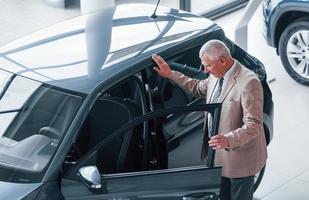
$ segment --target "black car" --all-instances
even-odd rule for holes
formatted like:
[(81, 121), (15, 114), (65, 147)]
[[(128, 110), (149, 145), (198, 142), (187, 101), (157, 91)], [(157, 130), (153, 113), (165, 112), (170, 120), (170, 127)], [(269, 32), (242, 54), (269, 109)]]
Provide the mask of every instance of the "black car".
[[(0, 187), (1, 199), (163, 199), (190, 199), (194, 198), (217, 199), (221, 180), (221, 166), (214, 166), (214, 150), (209, 150), (207, 161), (201, 161), (200, 156), (203, 134), (202, 128), (204, 111), (209, 111), (213, 116), (213, 135), (218, 129), (221, 104), (205, 104), (205, 100), (195, 98), (156, 74), (153, 70), (152, 54), (158, 53), (166, 59), (173, 68), (196, 78), (204, 78), (208, 76), (199, 69), (200, 63), (198, 52), (201, 46), (210, 39), (219, 39), (226, 43), (235, 58), (259, 75), (264, 91), (264, 127), (268, 144), (272, 138), (273, 108), (272, 95), (266, 81), (266, 74), (263, 64), (226, 38), (222, 29), (210, 20), (180, 10), (159, 7), (155, 15), (151, 15), (155, 9), (153, 5), (129, 4), (90, 13), (55, 25), (6, 45), (0, 48), (0, 137)], [(259, 184), (263, 176), (264, 168), (256, 177), (255, 188)]]
[(277, 52), (280, 56), (283, 66), (292, 78), (301, 84), (309, 86), (309, 1), (299, 0), (264, 0), (263, 8), (264, 22), (264, 35), (269, 45), (276, 48)]

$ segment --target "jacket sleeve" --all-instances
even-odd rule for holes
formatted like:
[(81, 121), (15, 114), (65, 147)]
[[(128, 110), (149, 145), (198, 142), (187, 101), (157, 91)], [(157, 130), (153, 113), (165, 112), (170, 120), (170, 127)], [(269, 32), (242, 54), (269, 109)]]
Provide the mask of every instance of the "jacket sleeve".
[(260, 81), (254, 77), (249, 80), (245, 86), (241, 95), (241, 104), (243, 115), (242, 119), (243, 123), (242, 127), (239, 128), (230, 132), (225, 135), (227, 137), (229, 144), (229, 150), (233, 150), (247, 143), (254, 138), (263, 133), (263, 90)]
[(200, 80), (193, 79), (188, 77), (181, 73), (176, 71), (172, 71), (172, 74), (170, 78), (169, 79), (174, 83), (184, 90), (186, 92), (191, 94), (196, 97), (203, 97), (205, 98), (207, 94), (207, 89), (208, 79)]

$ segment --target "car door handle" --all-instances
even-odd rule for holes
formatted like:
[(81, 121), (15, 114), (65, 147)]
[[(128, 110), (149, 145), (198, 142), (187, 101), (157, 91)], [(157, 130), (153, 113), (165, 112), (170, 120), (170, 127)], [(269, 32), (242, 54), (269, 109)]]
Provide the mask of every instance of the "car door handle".
[(182, 200), (217, 200), (219, 199), (217, 195), (215, 194), (217, 193), (211, 192), (204, 192), (200, 193), (196, 193), (188, 194), (184, 196), (183, 196)]

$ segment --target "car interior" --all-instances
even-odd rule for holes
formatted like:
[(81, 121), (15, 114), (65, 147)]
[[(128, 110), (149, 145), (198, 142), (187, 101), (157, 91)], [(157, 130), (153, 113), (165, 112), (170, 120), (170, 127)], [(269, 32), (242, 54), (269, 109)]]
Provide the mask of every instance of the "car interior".
[(135, 80), (130, 80), (119, 85), (119, 86), (112, 88), (106, 93), (96, 100), (82, 127), (74, 145), (66, 159), (67, 164), (73, 164), (83, 155), (100, 142), (107, 140), (106, 144), (102, 145), (97, 152), (96, 161), (96, 165), (101, 173), (109, 174), (114, 173), (118, 173), (132, 171), (137, 171), (141, 169), (142, 143), (142, 126), (140, 125), (122, 134), (118, 137), (114, 137), (113, 133), (121, 127), (133, 119), (142, 114), (143, 110), (141, 103), (140, 95)]
[[(70, 152), (67, 156), (64, 167), (64, 172), (69, 171), (70, 166), (74, 165), (80, 158), (99, 143), (105, 140), (107, 141), (97, 152), (96, 158), (94, 163), (102, 174), (109, 174), (157, 169), (162, 169), (186, 166), (190, 166), (191, 161), (183, 162), (180, 155), (183, 150), (179, 150), (172, 152), (185, 137), (185, 134), (175, 136), (176, 132), (170, 131), (173, 124), (182, 123), (186, 121), (187, 114), (182, 114), (175, 116), (171, 115), (151, 120), (145, 124), (142, 124), (116, 137), (112, 134), (119, 128), (142, 114), (148, 109), (144, 102), (148, 99), (148, 103), (152, 104), (153, 110), (190, 104), (195, 98), (167, 80), (159, 76), (150, 67), (143, 70), (143, 71), (111, 88), (96, 100), (87, 117)], [(202, 78), (206, 75), (201, 71), (199, 58), (195, 58), (200, 46), (189, 51), (185, 55), (175, 56), (167, 61), (174, 70), (181, 71), (189, 76)], [(152, 150), (145, 152), (145, 130), (149, 137), (149, 141), (148, 148)], [(143, 165), (143, 161), (146, 153), (150, 160), (147, 166)], [(191, 118), (197, 118), (195, 115), (201, 116), (201, 113), (197, 113)], [(198, 117), (200, 124), (204, 118)], [(169, 151), (174, 159), (169, 159)], [(147, 87), (139, 85), (141, 83), (147, 85)], [(181, 64), (188, 63), (188, 65)]]
[[(16, 115), (1, 138), (0, 145), (1, 143), (0, 152), (2, 159), (1, 166), (7, 170), (12, 169), (18, 172), (24, 177), (29, 176), (33, 179), (38, 178), (45, 168), (56, 149), (63, 135), (69, 126), (75, 114), (82, 102), (82, 97), (73, 95), (57, 89), (45, 86), (37, 87), (24, 101), (17, 102), (20, 104), (20, 109), (10, 110), (7, 112), (16, 112)], [(3, 177), (11, 173), (2, 173)], [(31, 172), (30, 175), (24, 172)]]
[(18, 115), (16, 121), (20, 122), (17, 124), (12, 124), (7, 132), (14, 135), (4, 135), (17, 141), (22, 140), (36, 133), (41, 134), (47, 134), (47, 130), (46, 127), (50, 127), (56, 130), (58, 130), (59, 134), (47, 135), (54, 139), (59, 140), (66, 129), (69, 121), (72, 120), (72, 114), (76, 109), (79, 103), (78, 99), (74, 99), (67, 95), (58, 91), (41, 87), (43, 88), (38, 88), (36, 92), (25, 103)]

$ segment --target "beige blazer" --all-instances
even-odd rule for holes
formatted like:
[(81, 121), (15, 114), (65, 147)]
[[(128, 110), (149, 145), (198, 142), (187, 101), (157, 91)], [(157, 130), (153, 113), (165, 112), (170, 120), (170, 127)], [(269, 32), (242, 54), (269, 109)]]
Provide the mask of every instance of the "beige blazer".
[[(230, 178), (236, 178), (256, 175), (266, 163), (267, 155), (266, 142), (263, 127), (263, 90), (260, 82), (258, 78), (253, 72), (242, 66), (239, 62), (235, 61), (236, 63), (232, 73), (227, 80), (226, 80), (219, 99), (222, 104), (221, 114), (219, 128), (219, 134), (223, 134), (228, 138), (229, 144), (229, 149), (216, 150), (215, 164), (222, 164), (222, 176)], [(187, 92), (192, 94), (197, 97), (202, 97), (206, 98), (206, 102), (208, 102), (217, 80), (214, 76), (210, 75), (206, 80), (198, 80), (192, 79), (178, 72), (173, 71), (170, 80), (175, 83)]]

